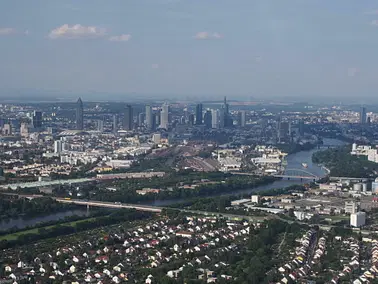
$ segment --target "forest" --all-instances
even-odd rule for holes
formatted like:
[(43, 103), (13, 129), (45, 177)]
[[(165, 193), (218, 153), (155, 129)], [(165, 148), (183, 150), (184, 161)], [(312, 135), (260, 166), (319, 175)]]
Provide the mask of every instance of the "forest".
[(378, 168), (377, 164), (372, 162), (368, 161), (366, 157), (359, 157), (351, 155), (350, 152), (351, 150), (349, 146), (344, 146), (339, 148), (329, 149), (325, 150), (314, 153), (312, 159), (314, 163), (321, 164), (328, 168), (331, 176), (344, 177), (366, 178), (374, 176), (374, 173)]

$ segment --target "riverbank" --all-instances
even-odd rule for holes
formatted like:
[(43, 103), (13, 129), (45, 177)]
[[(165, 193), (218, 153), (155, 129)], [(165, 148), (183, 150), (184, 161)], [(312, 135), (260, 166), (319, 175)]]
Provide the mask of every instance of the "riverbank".
[(35, 227), (30, 229), (17, 231), (18, 232), (9, 233), (2, 235), (0, 235), (0, 241), (6, 240), (8, 241), (12, 241), (16, 240), (21, 236), (31, 234), (38, 234), (40, 231), (52, 229), (58, 225), (63, 226), (69, 226), (71, 227), (84, 222), (88, 222), (92, 221), (96, 219), (96, 217), (89, 217), (91, 218), (87, 218), (68, 222), (57, 223), (53, 225), (43, 225)]
[(0, 224), (9, 220), (13, 218), (17, 219), (21, 218), (25, 220), (32, 218), (44, 217), (53, 213), (58, 213), (72, 211), (79, 209), (75, 204), (64, 204), (60, 203), (49, 197), (44, 197), (32, 199), (30, 200), (26, 198), (18, 198), (13, 196), (7, 195), (1, 195), (0, 202)]
[[(317, 152), (323, 150), (316, 147), (310, 150), (302, 151), (287, 156), (286, 159), (287, 164), (286, 169), (303, 169), (302, 163), (306, 163), (307, 165), (306, 171), (307, 171), (317, 176), (323, 176), (326, 174), (326, 170), (317, 164), (312, 161), (312, 155)], [(242, 197), (242, 196), (247, 195), (253, 194), (255, 192), (262, 191), (285, 188), (290, 186), (299, 185), (303, 185), (309, 182), (306, 181), (278, 179), (268, 184), (260, 185), (253, 187), (235, 190), (228, 192), (217, 192), (211, 196), (227, 196), (234, 195)], [(184, 202), (189, 199), (179, 198), (178, 199), (158, 200), (142, 202), (144, 205), (163, 206), (167, 206), (175, 203)], [(323, 140), (324, 144), (332, 147), (336, 147), (340, 146), (345, 145), (345, 142), (336, 139), (332, 139), (324, 138)]]
[[(54, 222), (75, 216), (81, 217), (85, 217), (87, 215), (87, 211), (82, 209), (63, 211), (65, 212), (52, 212), (47, 215), (34, 217), (24, 218), (23, 217), (6, 219), (0, 221), (0, 231), (6, 231), (12, 229), (18, 230), (36, 226), (38, 224), (45, 224), (50, 222)], [(75, 207), (78, 208), (78, 206)]]
[(375, 171), (376, 171), (377, 165), (376, 163), (369, 161), (363, 157), (351, 155), (351, 147), (345, 146), (344, 147), (340, 147), (326, 150), (319, 152), (314, 153), (312, 159), (314, 163), (318, 163), (324, 165), (328, 169), (331, 176), (347, 177), (356, 178), (369, 178), (373, 176)]
[(80, 220), (69, 222), (62, 224), (48, 226), (26, 230), (10, 234), (4, 235), (0, 237), (0, 249), (4, 249), (29, 243), (59, 236), (67, 235), (101, 227), (120, 223), (129, 221), (133, 221), (153, 217), (152, 213), (143, 212), (130, 209), (123, 209), (112, 212), (110, 215), (90, 218), (85, 220)]

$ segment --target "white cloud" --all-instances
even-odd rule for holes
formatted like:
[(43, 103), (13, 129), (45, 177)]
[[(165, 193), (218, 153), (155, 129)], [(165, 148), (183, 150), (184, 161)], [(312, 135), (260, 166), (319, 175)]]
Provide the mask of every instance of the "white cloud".
[(372, 20), (371, 23), (371, 25), (376, 26), (378, 26), (378, 20)]
[(129, 34), (124, 34), (117, 36), (113, 36), (109, 37), (109, 41), (124, 42), (129, 41), (131, 37), (131, 35)]
[(91, 38), (95, 38), (102, 37), (106, 35), (106, 29), (97, 27), (95, 26), (83, 26), (79, 24), (76, 24), (72, 26), (65, 24), (61, 26), (56, 28), (50, 32), (49, 37), (52, 39), (60, 39), (58, 38), (66, 39), (70, 39)]
[(219, 39), (223, 38), (223, 34), (222, 36), (221, 34), (216, 32), (212, 33), (204, 31), (202, 32), (198, 32), (194, 37), (194, 38), (199, 40), (212, 39)]
[(17, 31), (13, 28), (0, 28), (0, 35), (8, 35), (15, 34)]

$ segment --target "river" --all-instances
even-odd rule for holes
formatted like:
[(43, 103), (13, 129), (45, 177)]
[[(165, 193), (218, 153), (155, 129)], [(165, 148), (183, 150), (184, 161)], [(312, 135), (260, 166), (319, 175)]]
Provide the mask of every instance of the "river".
[[(316, 148), (311, 150), (305, 151), (301, 151), (287, 156), (286, 158), (287, 164), (286, 169), (302, 169), (307, 171), (317, 176), (321, 176), (325, 175), (325, 171), (320, 167), (316, 164), (312, 162), (312, 156), (314, 152), (325, 150)], [(309, 181), (306, 181), (281, 179), (269, 184), (264, 185), (253, 188), (246, 189), (220, 194), (223, 195), (231, 195), (240, 194), (240, 195), (253, 193), (255, 191), (267, 190), (277, 188), (282, 188), (298, 184), (303, 184)], [(184, 202), (184, 199), (177, 199), (175, 200), (158, 200), (146, 203), (146, 204), (150, 205), (159, 206), (163, 206), (168, 205), (179, 202)], [(323, 138), (324, 145), (335, 147), (345, 145), (345, 142), (335, 139), (331, 139)], [(308, 165), (307, 169), (303, 168), (302, 163), (306, 163)]]
[[(86, 210), (71, 210), (73, 211), (60, 212), (45, 216), (27, 219), (21, 218), (9, 219), (0, 221), (0, 231), (7, 230), (16, 227), (20, 229), (40, 223), (52, 221), (57, 221), (69, 216), (77, 215), (82, 216), (86, 214)], [(319, 150), (317, 148), (312, 150), (298, 152), (294, 154), (288, 155), (286, 159), (287, 163), (287, 169), (303, 169), (314, 174), (315, 175), (320, 176), (324, 175), (324, 170), (316, 164), (312, 163), (312, 154)], [(307, 181), (291, 180), (285, 180), (281, 179), (269, 184), (253, 188), (235, 191), (222, 195), (249, 194), (255, 191), (267, 190), (277, 188), (281, 188), (297, 184), (305, 183)], [(149, 205), (162, 206), (185, 201), (182, 199), (176, 199), (174, 200), (160, 200), (144, 203)], [(324, 139), (324, 144), (332, 146), (340, 146), (345, 144), (345, 142), (334, 139)], [(308, 167), (304, 169), (301, 163), (307, 163)]]
[(46, 216), (42, 216), (33, 218), (21, 218), (23, 217), (8, 219), (4, 219), (0, 221), (0, 231), (5, 231), (15, 227), (19, 229), (22, 229), (30, 226), (34, 226), (39, 223), (41, 223), (53, 221), (57, 221), (65, 218), (66, 217), (75, 216), (73, 215), (80, 216), (84, 216), (87, 214), (86, 210), (70, 210), (72, 211), (59, 212), (51, 214)]

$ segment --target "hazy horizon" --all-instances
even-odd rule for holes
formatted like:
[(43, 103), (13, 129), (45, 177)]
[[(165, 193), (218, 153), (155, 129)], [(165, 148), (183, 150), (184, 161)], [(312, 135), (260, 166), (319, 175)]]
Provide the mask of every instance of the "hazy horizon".
[(108, 1), (92, 0), (51, 2), (40, 0), (22, 0), (18, 1), (4, 1), (0, 14), (0, 99), (20, 99), (39, 96), (53, 100), (60, 98), (67, 100), (81, 96), (86, 100), (123, 100), (127, 101), (172, 99), (181, 100), (219, 100), (226, 96), (230, 99), (247, 100), (283, 100), (315, 102), (325, 100), (365, 103), (378, 101), (375, 93), (378, 88), (378, 67), (376, 56), (378, 45), (378, 2), (370, 0), (360, 2), (349, 0), (321, 1), (227, 0), (210, 1), (196, 0), (112, 0)]

